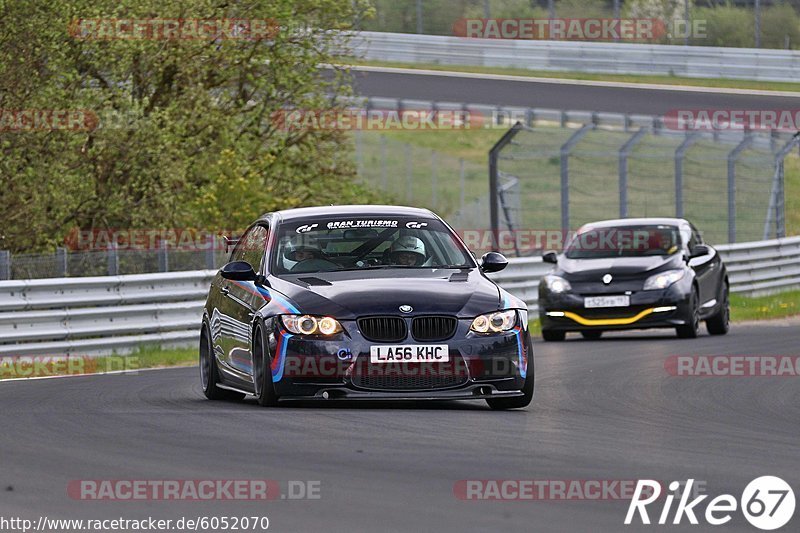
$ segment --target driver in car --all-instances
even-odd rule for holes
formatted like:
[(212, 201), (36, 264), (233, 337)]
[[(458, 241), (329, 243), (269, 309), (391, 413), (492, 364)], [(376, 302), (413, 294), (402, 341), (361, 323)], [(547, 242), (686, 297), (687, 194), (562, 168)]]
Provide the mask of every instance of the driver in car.
[(295, 235), (286, 244), (284, 252), (284, 257), (297, 263), (292, 268), (293, 271), (302, 269), (307, 265), (309, 261), (318, 260), (327, 260), (318, 242), (315, 237), (304, 235)]
[(426, 256), (424, 243), (418, 238), (410, 236), (405, 236), (399, 238), (393, 242), (390, 248), (389, 257), (393, 264), (401, 266), (420, 266), (426, 261)]

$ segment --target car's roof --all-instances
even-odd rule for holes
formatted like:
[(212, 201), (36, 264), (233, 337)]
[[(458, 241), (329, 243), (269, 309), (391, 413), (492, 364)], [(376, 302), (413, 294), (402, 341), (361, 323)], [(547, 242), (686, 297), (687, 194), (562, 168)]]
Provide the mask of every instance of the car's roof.
[(651, 217), (649, 218), (632, 218), (614, 219), (590, 222), (591, 223), (584, 224), (584, 226), (588, 225), (592, 227), (608, 227), (625, 226), (648, 225), (667, 225), (678, 226), (689, 223), (685, 219), (677, 218)]
[[(297, 208), (277, 211), (272, 214), (277, 216), (282, 222), (322, 217), (374, 216), (382, 217), (391, 216), (405, 216), (431, 218), (437, 217), (430, 210), (426, 209), (404, 206), (376, 205), (333, 205), (324, 206)], [(261, 218), (267, 218), (270, 214), (265, 214)]]

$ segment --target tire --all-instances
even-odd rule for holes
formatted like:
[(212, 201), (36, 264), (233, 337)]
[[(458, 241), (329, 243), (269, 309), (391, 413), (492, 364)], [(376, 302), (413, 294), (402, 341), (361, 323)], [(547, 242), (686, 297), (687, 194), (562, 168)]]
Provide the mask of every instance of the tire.
[(676, 332), (678, 337), (684, 339), (690, 339), (697, 338), (699, 333), (699, 297), (697, 289), (695, 287), (692, 292), (690, 303), (690, 309), (691, 315), (689, 318), (690, 323), (688, 324), (676, 327)]
[(213, 354), (213, 350), (208, 326), (204, 323), (201, 330), (200, 341), (199, 358), (201, 385), (203, 392), (207, 399), (212, 400), (241, 400), (246, 396), (242, 393), (232, 391), (218, 387), (220, 380), (215, 358)]
[(486, 402), (492, 410), (498, 410), (517, 409), (526, 407), (531, 403), (534, 393), (534, 382), (533, 351), (530, 342), (528, 345), (529, 361), (528, 370), (522, 390), (523, 396), (504, 398), (487, 399)]
[(554, 342), (563, 341), (566, 336), (566, 332), (562, 331), (554, 330), (547, 330), (543, 329), (541, 333), (544, 341), (550, 342)]
[(722, 304), (718, 312), (706, 320), (706, 329), (710, 335), (724, 335), (728, 333), (730, 328), (730, 312), (729, 289), (726, 283), (723, 288)]
[(268, 352), (265, 348), (264, 338), (261, 327), (257, 327), (253, 339), (253, 378), (255, 394), (254, 394), (259, 405), (263, 407), (274, 407), (278, 405), (278, 397), (275, 390), (270, 369), (270, 365), (271, 359)]
[(591, 340), (596, 340), (602, 337), (603, 331), (601, 330), (587, 330), (585, 331), (581, 331), (581, 335), (582, 335), (584, 339)]

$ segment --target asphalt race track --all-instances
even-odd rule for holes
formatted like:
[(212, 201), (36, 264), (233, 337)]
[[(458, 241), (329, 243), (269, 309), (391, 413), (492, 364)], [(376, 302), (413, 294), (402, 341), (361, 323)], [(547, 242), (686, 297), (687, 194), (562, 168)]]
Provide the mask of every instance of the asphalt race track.
[(553, 109), (632, 113), (655, 115), (664, 114), (671, 110), (686, 109), (797, 109), (800, 104), (798, 97), (751, 94), (729, 94), (715, 88), (703, 92), (669, 89), (654, 89), (602, 86), (590, 83), (578, 85), (558, 82), (543, 82), (453, 77), (445, 75), (418, 75), (409, 70), (401, 73), (391, 72), (369, 72), (357, 71), (353, 73), (353, 84), (358, 95), (368, 96), (498, 105), (535, 107)]
[[(573, 338), (563, 343), (535, 345), (537, 381), (535, 399), (526, 411), (491, 412), (483, 402), (427, 404), (314, 404), (270, 409), (259, 408), (252, 400), (239, 403), (209, 402), (202, 397), (196, 368), (145, 371), (137, 374), (0, 382), (2, 417), (0, 495), (4, 516), (64, 518), (171, 518), (206, 516), (267, 515), (274, 531), (563, 531), (708, 530), (711, 526), (623, 526), (627, 501), (464, 501), (454, 497), (454, 482), (470, 479), (616, 480), (705, 480), (705, 493), (739, 495), (750, 480), (768, 474), (781, 476), (800, 492), (800, 377), (673, 377), (663, 365), (669, 355), (798, 355), (800, 328), (796, 322), (735, 326), (729, 336), (682, 340), (652, 332), (618, 333), (594, 342)], [(68, 481), (84, 479), (256, 479), (321, 481), (320, 499), (293, 501), (136, 502), (80, 501), (67, 496)], [(756, 531), (738, 511), (728, 525), (712, 528), (719, 531)], [(782, 530), (797, 531), (797, 514)], [(654, 521), (660, 513), (660, 505), (650, 513)]]

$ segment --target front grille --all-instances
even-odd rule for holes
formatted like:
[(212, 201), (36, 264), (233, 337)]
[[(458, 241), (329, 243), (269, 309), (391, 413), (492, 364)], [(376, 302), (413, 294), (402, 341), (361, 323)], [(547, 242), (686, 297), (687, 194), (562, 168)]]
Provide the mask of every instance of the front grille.
[(398, 363), (374, 364), (366, 360), (356, 365), (352, 377), (353, 385), (360, 388), (377, 390), (412, 391), (440, 389), (455, 387), (462, 385), (467, 382), (469, 376), (463, 360), (460, 356), (456, 356), (454, 360), (446, 363)]
[(407, 336), (407, 328), (405, 320), (399, 317), (368, 317), (364, 318), (358, 318), (357, 323), (362, 335), (368, 340), (376, 342), (396, 342), (404, 340)]
[(424, 316), (414, 318), (412, 322), (412, 335), (416, 341), (440, 341), (448, 339), (454, 335), (457, 325), (457, 321), (455, 317), (437, 316)]

